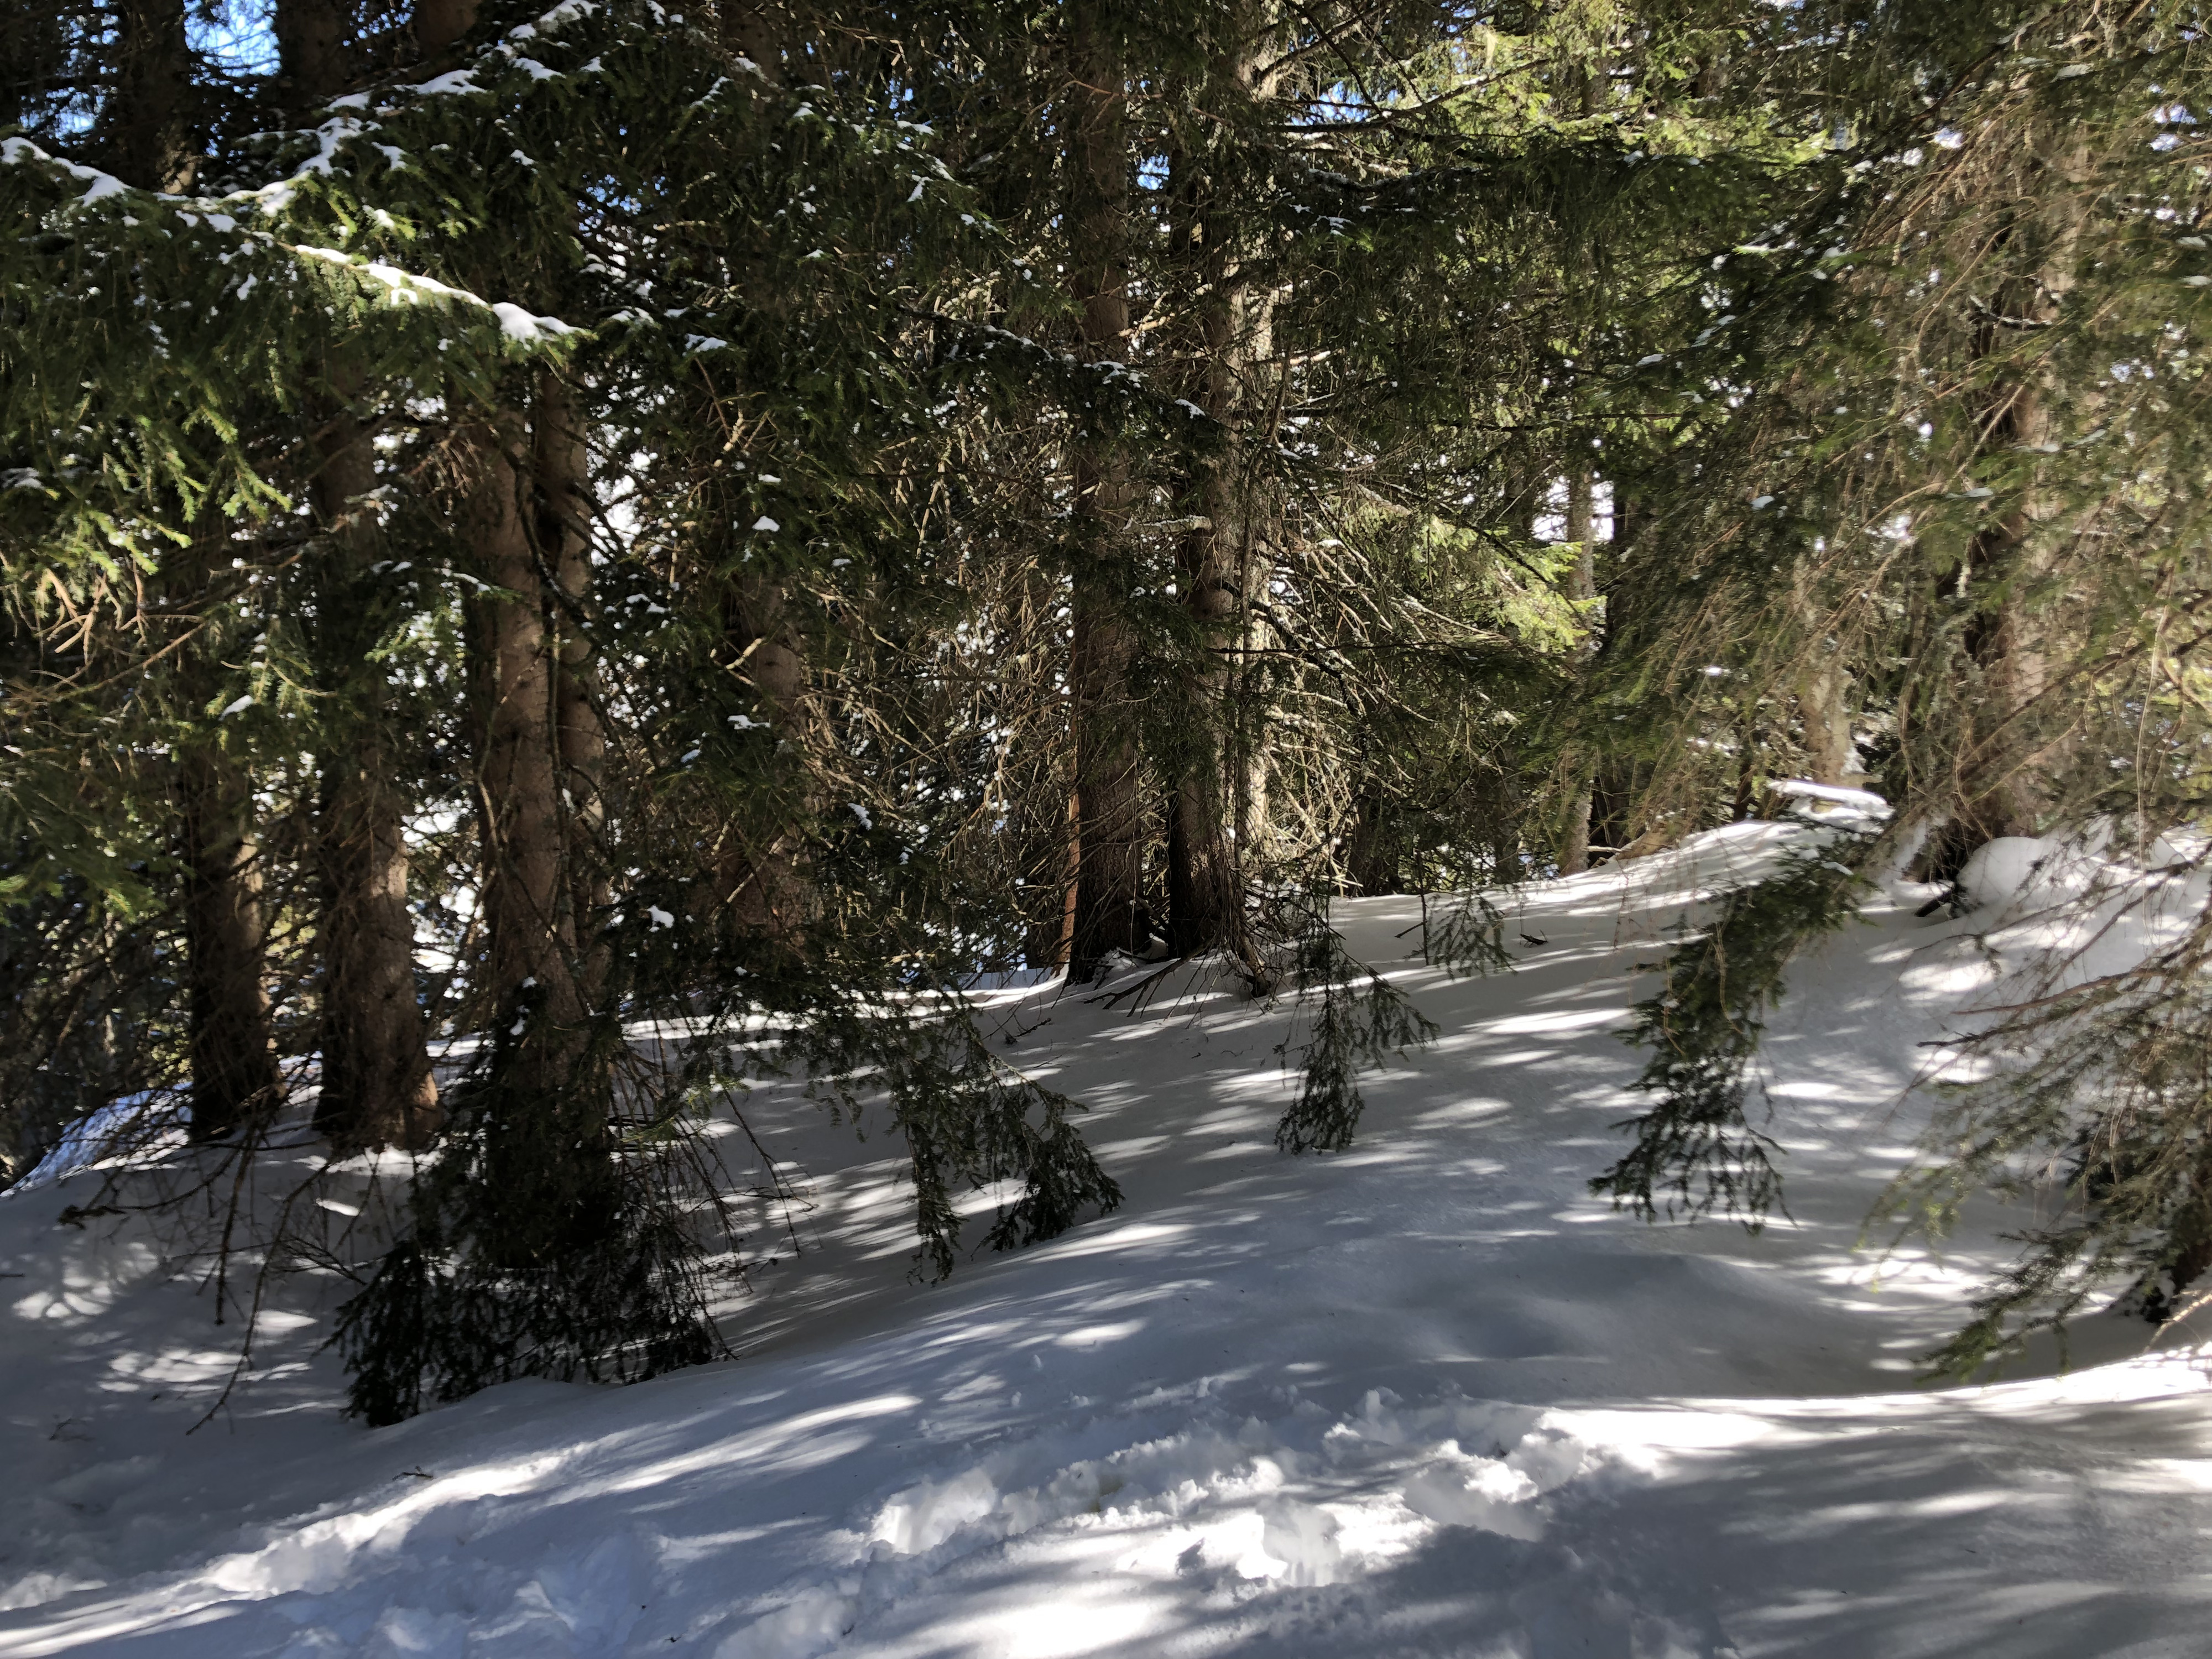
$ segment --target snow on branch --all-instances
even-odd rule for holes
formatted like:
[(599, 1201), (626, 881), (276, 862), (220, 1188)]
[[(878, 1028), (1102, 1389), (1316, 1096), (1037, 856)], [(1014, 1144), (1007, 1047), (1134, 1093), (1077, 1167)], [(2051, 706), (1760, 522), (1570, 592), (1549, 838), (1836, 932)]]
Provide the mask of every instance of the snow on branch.
[(376, 261), (359, 260), (338, 250), (299, 244), (288, 248), (295, 253), (341, 266), (384, 285), (392, 304), (415, 304), (424, 301), (474, 307), (490, 312), (507, 338), (526, 346), (582, 331), (555, 317), (534, 313), (510, 301), (489, 301), (471, 292)]
[[(507, 340), (522, 347), (535, 347), (583, 331), (556, 317), (538, 314), (513, 302), (487, 300), (471, 292), (380, 261), (364, 259), (330, 247), (287, 242), (266, 231), (241, 226), (234, 216), (216, 210), (216, 201), (137, 189), (100, 170), (50, 155), (26, 138), (0, 139), (0, 165), (33, 167), (89, 185), (70, 206), (75, 210), (112, 198), (155, 203), (175, 212), (188, 226), (235, 238), (249, 250), (274, 251), (342, 267), (382, 288), (390, 304), (432, 303), (486, 313)], [(289, 180), (254, 191), (215, 199), (224, 204), (258, 198), (265, 211), (279, 210), (267, 199), (270, 191), (289, 189)], [(326, 143), (319, 160), (325, 164), (335, 142)], [(319, 168), (313, 161), (295, 179)], [(322, 131), (326, 134), (342, 124), (331, 121)], [(135, 226), (138, 222), (126, 216), (124, 223)]]

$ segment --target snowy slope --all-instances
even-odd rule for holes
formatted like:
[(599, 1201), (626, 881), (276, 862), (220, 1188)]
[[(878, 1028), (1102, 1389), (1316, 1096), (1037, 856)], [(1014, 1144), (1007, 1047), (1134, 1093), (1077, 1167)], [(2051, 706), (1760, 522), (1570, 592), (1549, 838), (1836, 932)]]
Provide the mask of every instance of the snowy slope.
[(2004, 1247), (1969, 1237), (1943, 1261), (1853, 1250), (1869, 1203), (1906, 1154), (1916, 1120), (1899, 1097), (1932, 1037), (1989, 972), (1965, 924), (1890, 904), (1799, 967), (1765, 1052), (1795, 1223), (1753, 1239), (1734, 1227), (1646, 1228), (1586, 1196), (1584, 1181), (1612, 1158), (1638, 1059), (1613, 1034), (1670, 922), (1729, 865), (1765, 860), (1792, 830), (1743, 825), (1639, 865), (1530, 889), (1519, 902), (1514, 975), (1452, 984), (1417, 960), (1418, 900), (1360, 901), (1341, 912), (1351, 941), (1444, 1029), (1437, 1045), (1372, 1086), (1360, 1142), (1344, 1156), (1291, 1159), (1273, 1149), (1291, 1015), (1191, 983), (1134, 1017), (1054, 987), (997, 995), (1011, 1061), (1091, 1103), (1085, 1130), (1128, 1196), (1122, 1212), (1019, 1256), (975, 1259), (944, 1286), (910, 1285), (907, 1221), (883, 1151), (766, 1094), (752, 1114), (775, 1155), (804, 1167), (813, 1207), (732, 1317), (744, 1358), (624, 1390), (517, 1384), (374, 1433), (337, 1419), (325, 1307), (283, 1311), (228, 1411), (187, 1437), (231, 1358), (199, 1291), (136, 1231), (52, 1229), (88, 1178), (0, 1198), (0, 1400), (14, 1492), (0, 1526), (0, 1653), (558, 1659), (668, 1653), (705, 1659), (1033, 1659), (1081, 1655), (1390, 1656), (2183, 1656), (2212, 1652), (2212, 1403), (2199, 1358), (2129, 1321), (2092, 1322), (2077, 1334), (2075, 1372), (1962, 1391), (1916, 1389), (1911, 1362), (1956, 1323), (1963, 1296)]

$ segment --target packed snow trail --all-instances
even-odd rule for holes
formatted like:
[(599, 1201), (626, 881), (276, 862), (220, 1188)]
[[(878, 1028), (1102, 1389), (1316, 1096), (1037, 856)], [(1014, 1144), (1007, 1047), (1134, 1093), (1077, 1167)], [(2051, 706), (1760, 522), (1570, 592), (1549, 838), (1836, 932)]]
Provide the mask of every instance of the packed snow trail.
[(803, 1171), (813, 1207), (731, 1315), (743, 1358), (622, 1390), (518, 1383), (373, 1433), (338, 1419), (326, 1300), (296, 1281), (228, 1410), (188, 1438), (233, 1358), (206, 1294), (173, 1276), (138, 1222), (53, 1225), (90, 1176), (0, 1199), (9, 1325), (0, 1356), (14, 1491), (0, 1532), (0, 1654), (380, 1659), (1056, 1659), (1060, 1656), (2202, 1656), (2212, 1626), (2212, 1402), (2198, 1355), (2124, 1318), (2086, 1321), (2065, 1376), (2043, 1355), (1996, 1387), (1922, 1391), (1913, 1362), (1958, 1323), (1966, 1293), (2004, 1253), (1993, 1210), (1944, 1259), (1853, 1249), (1871, 1201), (1910, 1153), (1916, 1109), (1899, 1102), (1934, 1037), (1991, 971), (1968, 921), (1917, 919), (1904, 886), (1796, 969), (1763, 1056), (1793, 1219), (1753, 1238), (1730, 1224), (1646, 1227), (1587, 1196), (1586, 1180), (1616, 1156), (1638, 1058), (1615, 1035), (1686, 904), (1802, 832), (1747, 824), (1633, 866), (1528, 889), (1508, 924), (1515, 973), (1455, 983), (1420, 963), (1418, 900), (1358, 901), (1339, 912), (1351, 944), (1443, 1028), (1437, 1045), (1370, 1085), (1359, 1140), (1346, 1155), (1291, 1158), (1274, 1150), (1294, 1010), (1257, 1006), (1187, 973), (1138, 1014), (1054, 986), (993, 995), (990, 1022), (1008, 1061), (1090, 1104), (1085, 1131), (1127, 1194), (1123, 1210), (1026, 1253), (971, 1260), (939, 1287), (909, 1284), (910, 1224), (886, 1151), (767, 1091), (748, 1109), (774, 1156)]

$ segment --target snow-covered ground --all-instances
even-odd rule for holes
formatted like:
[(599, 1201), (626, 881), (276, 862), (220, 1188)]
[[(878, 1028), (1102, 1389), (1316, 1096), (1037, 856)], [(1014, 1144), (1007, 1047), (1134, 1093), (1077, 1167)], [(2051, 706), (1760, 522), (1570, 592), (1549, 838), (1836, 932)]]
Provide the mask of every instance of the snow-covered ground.
[(0, 1653), (379, 1658), (1041, 1659), (1060, 1656), (2184, 1656), (2212, 1652), (2212, 1405), (2200, 1356), (2118, 1317), (2080, 1327), (2068, 1375), (2048, 1358), (1987, 1389), (1921, 1389), (1913, 1362), (1959, 1322), (1964, 1295), (2003, 1251), (1992, 1212), (1942, 1261), (1854, 1249), (1870, 1202), (1908, 1154), (1917, 1116), (1901, 1094), (1945, 1021), (1989, 971), (1966, 921), (1915, 919), (1909, 891), (1799, 965), (1765, 1052), (1794, 1225), (1647, 1227), (1588, 1197), (1583, 1183), (1613, 1157), (1638, 1058), (1615, 1035), (1668, 926), (1726, 860), (1767, 856), (1789, 830), (1742, 825), (1659, 859), (1528, 890), (1510, 929), (1516, 973), (1455, 984), (1419, 963), (1417, 900), (1360, 901), (1340, 913), (1352, 944), (1443, 1028), (1436, 1046), (1370, 1085), (1360, 1140), (1346, 1155), (1290, 1158), (1273, 1147), (1294, 1013), (1194, 984), (1134, 1015), (1051, 987), (995, 994), (991, 1013), (1010, 1061), (1091, 1104), (1085, 1131), (1127, 1195), (1121, 1212), (1022, 1255), (974, 1259), (941, 1286), (909, 1283), (910, 1233), (885, 1150), (764, 1092), (750, 1115), (773, 1154), (803, 1169), (811, 1207), (732, 1314), (740, 1358), (623, 1390), (518, 1383), (373, 1433), (339, 1419), (325, 1308), (287, 1303), (261, 1336), (257, 1374), (190, 1437), (234, 1355), (206, 1290), (166, 1262), (136, 1222), (53, 1225), (91, 1176), (0, 1199), (0, 1400), (9, 1495), (0, 1521)]

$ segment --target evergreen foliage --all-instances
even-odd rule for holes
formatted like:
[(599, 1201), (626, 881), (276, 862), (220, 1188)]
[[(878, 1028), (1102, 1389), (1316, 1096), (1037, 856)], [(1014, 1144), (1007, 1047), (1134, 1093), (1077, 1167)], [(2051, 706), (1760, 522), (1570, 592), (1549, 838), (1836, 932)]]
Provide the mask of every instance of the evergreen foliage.
[[(2194, 1306), (2212, 1255), (2212, 1218), (2206, 1166), (2206, 1016), (2201, 919), (2142, 970), (2054, 985), (2046, 975), (1994, 1022), (1955, 1046), (1936, 1087), (1942, 1100), (1922, 1160), (1894, 1182), (1881, 1214), (1940, 1238), (1951, 1230), (1961, 1203), (1984, 1190), (2036, 1206), (2039, 1221), (2017, 1235), (2022, 1255), (1974, 1303), (1972, 1320), (1926, 1359), (1932, 1375), (1964, 1378), (2014, 1352), (2037, 1331), (2054, 1331), (2063, 1350), (2067, 1318), (2117, 1293), (2119, 1304), (2160, 1324)], [(2175, 873), (2150, 880), (2150, 902)], [(2100, 895), (2108, 905), (2144, 894)]]
[(1626, 1041), (1651, 1053), (1634, 1086), (1657, 1099), (1652, 1108), (1615, 1127), (1635, 1134), (1634, 1146), (1590, 1183), (1592, 1190), (1649, 1221), (1661, 1212), (1698, 1218), (1717, 1209), (1756, 1233), (1776, 1208), (1786, 1214), (1782, 1181), (1768, 1154), (1778, 1143), (1753, 1126), (1746, 1115), (1747, 1073), (1764, 1034), (1764, 1015), (1783, 996), (1787, 964), (1808, 943), (1836, 932), (1855, 915), (1863, 884), (1857, 870), (1875, 837), (1830, 832), (1821, 851), (1790, 854), (1778, 874), (1722, 893), (1711, 924), (1669, 952), (1660, 966), (1661, 988), (1633, 1006)]
[(1290, 1152), (1342, 1151), (1351, 1145), (1365, 1105), (1357, 1082), (1361, 1071), (1387, 1066), (1392, 1056), (1434, 1040), (1438, 1030), (1401, 990), (1351, 956), (1340, 933), (1328, 924), (1324, 905), (1313, 903), (1299, 940), (1294, 973), (1302, 1000), (1311, 1005), (1308, 1036), (1298, 1057), (1300, 1091), (1279, 1123), (1275, 1144)]

